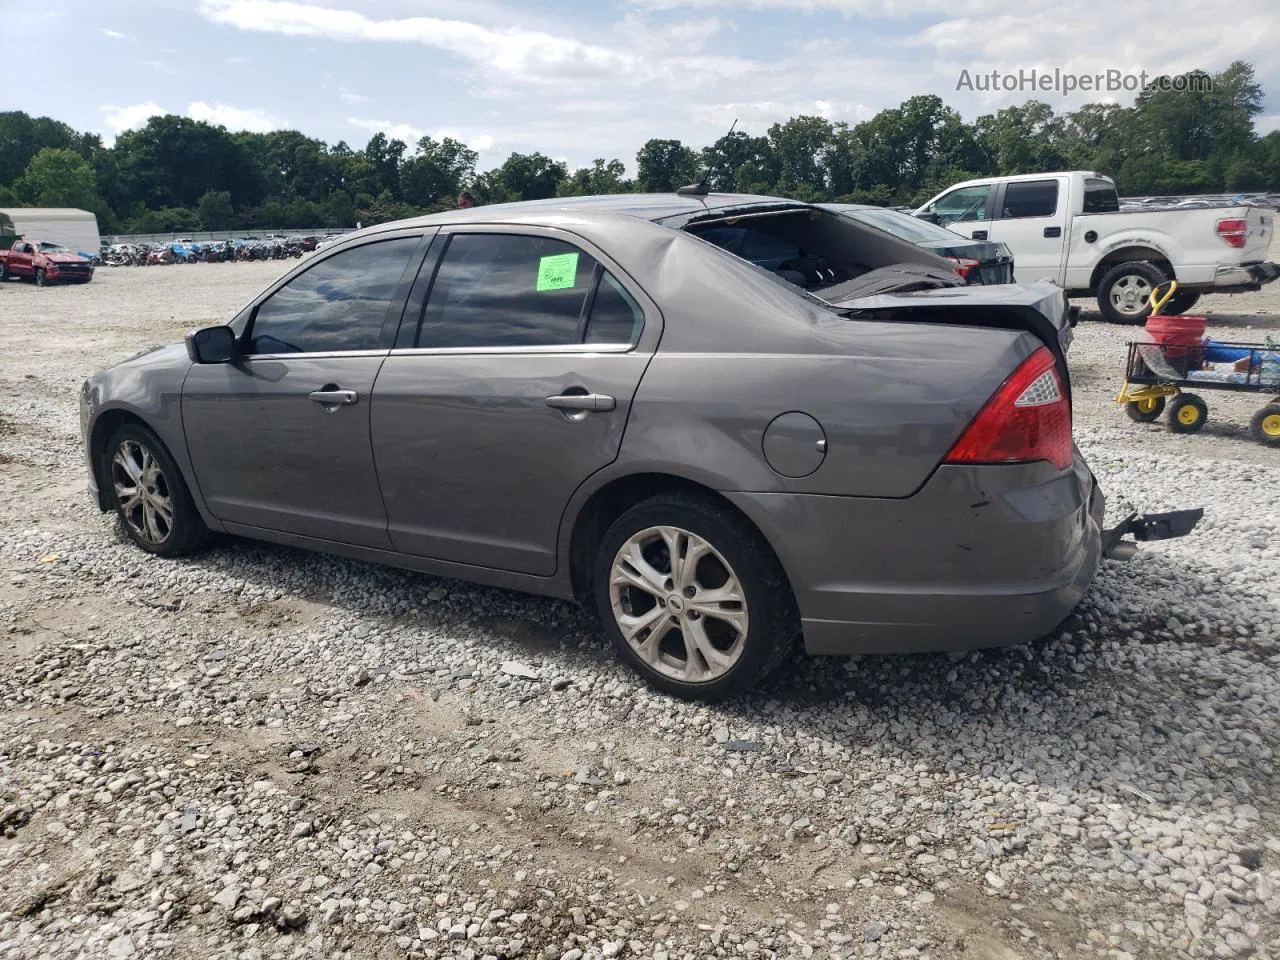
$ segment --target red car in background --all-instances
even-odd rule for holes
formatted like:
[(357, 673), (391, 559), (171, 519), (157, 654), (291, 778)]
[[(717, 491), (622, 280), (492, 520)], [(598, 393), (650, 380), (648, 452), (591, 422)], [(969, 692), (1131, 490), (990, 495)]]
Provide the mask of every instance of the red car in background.
[(94, 270), (91, 261), (57, 244), (25, 240), (18, 240), (7, 250), (0, 250), (0, 283), (11, 278), (31, 278), (40, 286), (57, 282), (71, 282), (86, 283), (92, 279)]

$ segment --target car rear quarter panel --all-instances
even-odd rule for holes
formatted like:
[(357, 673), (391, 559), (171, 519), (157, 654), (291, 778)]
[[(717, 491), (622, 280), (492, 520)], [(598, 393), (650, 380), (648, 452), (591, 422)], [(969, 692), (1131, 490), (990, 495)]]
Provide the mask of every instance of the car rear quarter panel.
[[(972, 418), (1014, 368), (1040, 344), (1031, 334), (1011, 330), (843, 319), (830, 310), (808, 302), (732, 256), (691, 238), (673, 235), (678, 240), (653, 278), (664, 319), (663, 338), (635, 396), (618, 465), (637, 472), (665, 468), (719, 490), (796, 492), (877, 497), (906, 497), (918, 490)], [(828, 448), (820, 467), (807, 477), (792, 480), (775, 472), (763, 458), (763, 432), (777, 416), (792, 412), (807, 413), (822, 425)]]

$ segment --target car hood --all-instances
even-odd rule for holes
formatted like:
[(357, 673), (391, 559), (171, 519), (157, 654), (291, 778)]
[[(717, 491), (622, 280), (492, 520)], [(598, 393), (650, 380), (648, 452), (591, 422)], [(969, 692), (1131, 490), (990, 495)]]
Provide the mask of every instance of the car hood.
[(76, 264), (89, 262), (87, 258), (75, 254), (53, 253), (42, 253), (41, 255), (49, 261), (58, 264)]

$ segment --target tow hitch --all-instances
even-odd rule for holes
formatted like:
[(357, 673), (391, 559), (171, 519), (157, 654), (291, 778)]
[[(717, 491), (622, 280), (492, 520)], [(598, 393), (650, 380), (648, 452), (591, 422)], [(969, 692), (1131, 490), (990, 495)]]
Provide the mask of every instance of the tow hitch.
[[(1116, 560), (1130, 560), (1138, 551), (1138, 542), (1143, 542), (1170, 539), (1185, 536), (1191, 532), (1204, 515), (1203, 507), (1155, 514), (1144, 514), (1132, 513), (1115, 526), (1102, 531), (1102, 550), (1105, 557)], [(1123, 540), (1128, 535), (1133, 536), (1133, 541)]]

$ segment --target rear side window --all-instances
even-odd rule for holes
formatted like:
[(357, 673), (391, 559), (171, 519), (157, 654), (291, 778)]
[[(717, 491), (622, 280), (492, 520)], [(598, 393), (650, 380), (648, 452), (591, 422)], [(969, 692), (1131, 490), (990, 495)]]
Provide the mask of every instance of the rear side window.
[(1006, 185), (1001, 219), (1012, 219), (1054, 216), (1057, 209), (1059, 184), (1057, 180), (1011, 182)]
[(366, 244), (328, 257), (286, 283), (257, 308), (249, 333), (248, 352), (252, 354), (304, 353), (378, 349), (384, 320), (408, 265), (420, 241), (416, 236)]
[(1086, 178), (1085, 183), (1085, 190), (1082, 212), (1087, 214), (1117, 212), (1119, 208), (1119, 201), (1117, 192), (1114, 184), (1105, 180), (1094, 178)]
[(590, 255), (564, 240), (548, 237), (486, 233), (453, 235), (437, 271), (414, 345), (424, 348), (479, 348), (634, 343), (644, 318), (631, 296)]

